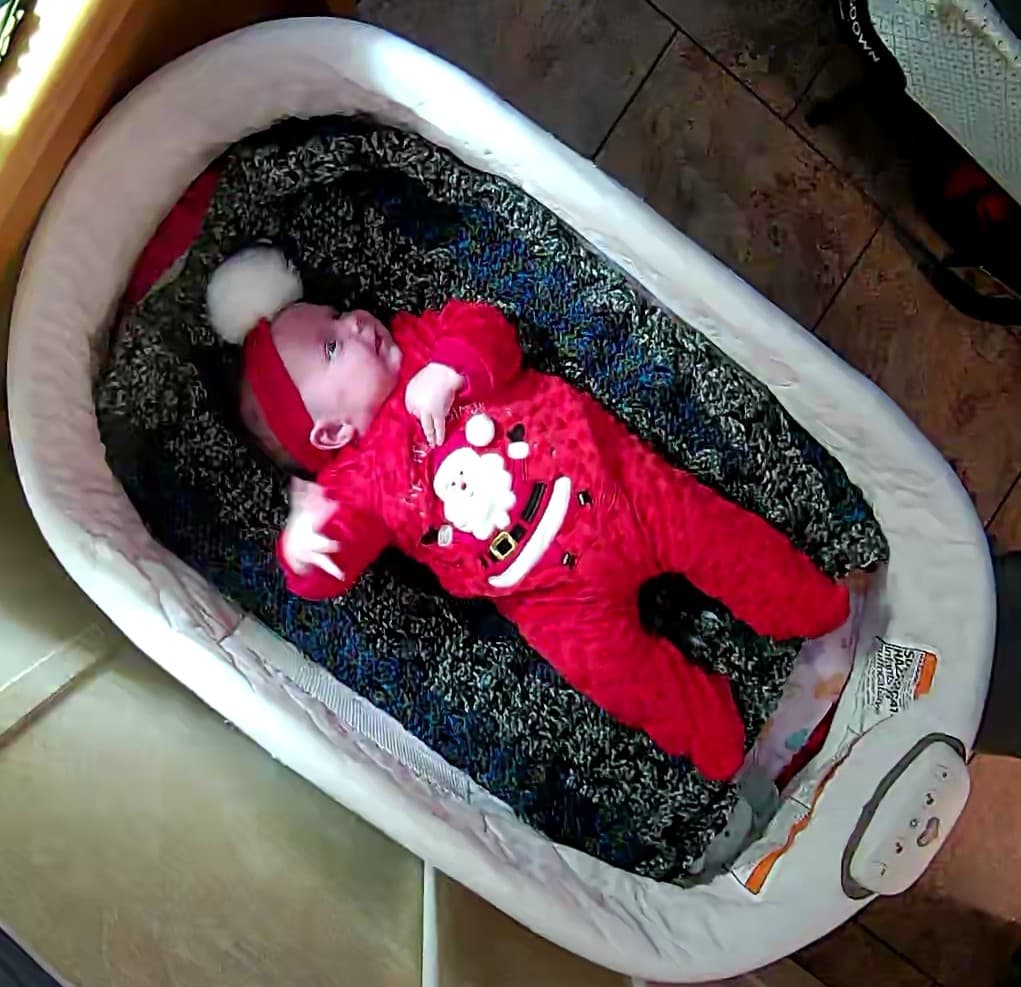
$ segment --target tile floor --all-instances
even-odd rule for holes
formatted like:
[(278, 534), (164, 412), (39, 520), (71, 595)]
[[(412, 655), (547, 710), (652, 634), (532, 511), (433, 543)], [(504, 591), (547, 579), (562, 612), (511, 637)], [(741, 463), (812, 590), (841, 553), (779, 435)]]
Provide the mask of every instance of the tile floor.
[[(418, 41), (475, 74), (578, 151), (595, 160), (804, 324), (895, 398), (954, 465), (1001, 549), (1021, 548), (1021, 336), (960, 316), (927, 286), (898, 242), (897, 223), (929, 239), (912, 205), (909, 177), (912, 149), (941, 135), (926, 117), (902, 100), (859, 101), (831, 124), (813, 129), (806, 122), (807, 108), (861, 73), (856, 56), (838, 43), (827, 0), (360, 0), (358, 15)], [(989, 987), (1021, 934), (1021, 859), (1013, 834), (1021, 832), (1021, 763), (989, 758), (976, 762), (974, 795), (963, 821), (924, 881), (907, 896), (874, 904), (859, 920), (803, 953), (801, 963), (831, 987), (872, 983), (893, 987)]]

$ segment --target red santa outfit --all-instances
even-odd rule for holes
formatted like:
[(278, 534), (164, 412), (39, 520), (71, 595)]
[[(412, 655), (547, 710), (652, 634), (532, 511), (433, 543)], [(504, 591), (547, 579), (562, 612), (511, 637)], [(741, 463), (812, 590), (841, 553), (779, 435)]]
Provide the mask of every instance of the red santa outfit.
[[(318, 472), (318, 482), (336, 502), (336, 510), (321, 532), (341, 545), (336, 558), (343, 580), (314, 567), (298, 575), (278, 552), (290, 590), (311, 600), (343, 595), (387, 546), (395, 546), (432, 569), (448, 592), (461, 597), (487, 597), (518, 627), (524, 638), (574, 686), (619, 720), (646, 733), (668, 754), (689, 756), (705, 777), (729, 779), (742, 764), (745, 734), (726, 679), (691, 664), (671, 643), (642, 629), (637, 598), (643, 582), (665, 571), (680, 572), (758, 632), (778, 638), (817, 637), (839, 625), (848, 613), (848, 592), (825, 576), (777, 530), (659, 458), (595, 401), (558, 378), (523, 368), (515, 330), (495, 307), (452, 301), (440, 312), (396, 316), (391, 331), (403, 354), (400, 383), (366, 434), (338, 452)], [(404, 408), (404, 388), (414, 374), (433, 361), (461, 373), (466, 382), (448, 420), (448, 439), (438, 449), (428, 449), (419, 424)], [(279, 374), (282, 369), (264, 322), (246, 343), (246, 376), (264, 390), (265, 400), (294, 402)], [(265, 362), (277, 361), (266, 379)]]
[[(671, 643), (644, 630), (638, 620), (638, 592), (644, 582), (663, 572), (679, 572), (758, 632), (778, 638), (819, 637), (844, 622), (848, 595), (775, 529), (656, 456), (596, 401), (563, 381), (524, 368), (515, 330), (493, 306), (451, 301), (439, 312), (397, 315), (390, 330), (402, 354), (400, 378), (366, 433), (334, 453), (311, 445), (312, 421), (277, 349), (266, 317), (301, 296), (301, 282), (279, 254), (262, 248), (226, 262), (209, 283), (209, 321), (226, 339), (244, 343), (244, 376), (269, 426), (293, 460), (313, 472), (336, 505), (320, 533), (339, 544), (334, 576), (315, 566), (297, 574), (278, 550), (290, 590), (313, 600), (344, 594), (388, 545), (428, 564), (448, 592), (461, 597), (488, 597), (567, 681), (623, 723), (645, 732), (669, 754), (688, 755), (703, 776), (727, 780), (741, 767), (745, 733), (726, 679), (695, 667)], [(443, 363), (465, 380), (447, 419), (447, 441), (431, 450), (419, 423), (403, 406), (406, 386), (428, 363)]]

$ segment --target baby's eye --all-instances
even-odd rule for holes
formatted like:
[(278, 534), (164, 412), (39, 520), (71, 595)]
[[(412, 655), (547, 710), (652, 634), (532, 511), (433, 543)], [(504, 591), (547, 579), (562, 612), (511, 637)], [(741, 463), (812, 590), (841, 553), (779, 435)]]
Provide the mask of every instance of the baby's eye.
[(327, 339), (324, 344), (324, 351), (327, 361), (331, 361), (339, 350), (340, 348), (339, 342), (335, 339)]

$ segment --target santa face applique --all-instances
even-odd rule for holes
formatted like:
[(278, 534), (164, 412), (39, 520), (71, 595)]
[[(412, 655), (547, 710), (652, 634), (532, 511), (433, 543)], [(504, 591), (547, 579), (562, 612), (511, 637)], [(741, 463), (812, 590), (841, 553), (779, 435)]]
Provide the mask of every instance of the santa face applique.
[(433, 482), (433, 490), (444, 506), (444, 516), (452, 526), (481, 540), (490, 539), (497, 530), (507, 527), (510, 522), (510, 512), (517, 501), (512, 489), (512, 477), (502, 456), (496, 452), (480, 454), (469, 445), (450, 452), (437, 468)]
[(518, 496), (511, 464), (528, 458), (529, 446), (515, 437), (497, 444), (495, 423), (486, 413), (478, 412), (469, 417), (460, 436), (455, 433), (440, 452), (440, 460), (434, 474), (432, 489), (443, 505), (445, 518), (452, 527), (481, 541), (489, 541), (497, 531), (508, 528), (511, 522)]
[(525, 461), (531, 462), (529, 442), (524, 441), (524, 426), (519, 424), (498, 436), (494, 421), (482, 412), (470, 416), (462, 432), (454, 434), (438, 452), (432, 485), (448, 523), (436, 531), (436, 542), (441, 549), (452, 544), (454, 529), (479, 541), (479, 560), (487, 571), (487, 583), (497, 590), (515, 587), (541, 563), (573, 566), (574, 556), (560, 547), (557, 540), (571, 502), (572, 482), (567, 476), (529, 477)]

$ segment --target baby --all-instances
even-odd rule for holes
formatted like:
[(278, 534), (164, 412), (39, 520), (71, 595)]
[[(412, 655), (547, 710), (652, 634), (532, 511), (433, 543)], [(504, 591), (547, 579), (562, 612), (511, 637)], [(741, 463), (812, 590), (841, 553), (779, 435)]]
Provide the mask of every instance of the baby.
[(488, 597), (568, 682), (626, 725), (643, 730), (668, 754), (689, 756), (703, 776), (721, 781), (734, 775), (744, 759), (744, 730), (726, 678), (691, 664), (672, 644), (641, 627), (637, 599), (642, 583), (665, 571), (679, 571), (759, 633), (779, 638), (816, 638), (842, 624), (848, 613), (848, 592), (821, 572), (777, 530), (658, 457), (600, 405), (559, 378), (524, 369), (514, 328), (494, 306), (450, 301), (438, 312), (397, 315), (389, 328), (365, 311), (343, 313), (301, 302), (301, 281), (279, 252), (259, 246), (231, 257), (212, 275), (208, 296), (209, 319), (221, 337), (244, 344), (241, 412), (247, 427), (276, 460), (317, 475), (316, 484), (294, 481), (291, 514), (277, 546), (289, 589), (312, 600), (344, 594), (388, 545), (428, 565), (448, 592), (460, 597)]

